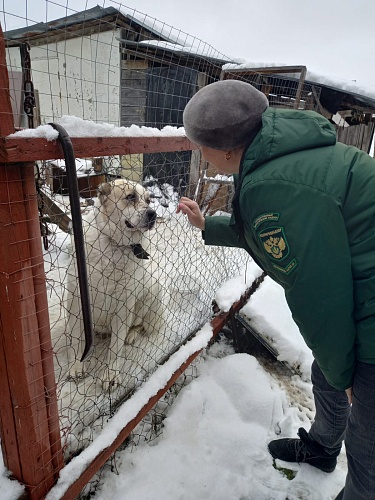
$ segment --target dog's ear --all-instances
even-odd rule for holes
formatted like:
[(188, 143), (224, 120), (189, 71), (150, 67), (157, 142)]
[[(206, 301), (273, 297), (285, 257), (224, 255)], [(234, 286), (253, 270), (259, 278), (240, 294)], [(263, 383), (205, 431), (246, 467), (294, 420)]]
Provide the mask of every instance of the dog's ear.
[(104, 204), (112, 190), (112, 186), (110, 183), (104, 182), (105, 183), (101, 183), (98, 187), (98, 197), (102, 205), (103, 204)]

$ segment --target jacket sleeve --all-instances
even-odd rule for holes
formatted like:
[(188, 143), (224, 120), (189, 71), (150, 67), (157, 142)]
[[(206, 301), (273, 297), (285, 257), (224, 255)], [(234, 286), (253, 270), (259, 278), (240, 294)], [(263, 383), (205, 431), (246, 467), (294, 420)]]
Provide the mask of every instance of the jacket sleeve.
[(205, 219), (205, 229), (203, 233), (205, 244), (215, 246), (220, 246), (235, 247), (247, 249), (246, 241), (243, 235), (240, 235), (231, 224), (231, 217), (225, 216), (207, 216)]
[[(260, 182), (242, 197), (244, 205), (243, 213), (249, 214), (248, 229), (255, 216), (270, 211), (280, 214), (277, 222), (264, 222), (256, 230), (251, 226), (254, 244), (258, 245), (257, 251), (263, 253), (263, 258), (271, 276), (284, 287), (288, 304), (296, 323), (330, 385), (338, 389), (343, 390), (351, 386), (355, 364), (355, 349), (356, 327), (353, 315), (354, 306), (350, 251), (346, 228), (341, 209), (340, 202), (333, 197), (311, 187), (286, 182), (266, 183)], [(273, 256), (267, 241), (267, 234), (284, 234), (282, 261), (279, 255)], [(280, 228), (283, 233), (273, 233)]]

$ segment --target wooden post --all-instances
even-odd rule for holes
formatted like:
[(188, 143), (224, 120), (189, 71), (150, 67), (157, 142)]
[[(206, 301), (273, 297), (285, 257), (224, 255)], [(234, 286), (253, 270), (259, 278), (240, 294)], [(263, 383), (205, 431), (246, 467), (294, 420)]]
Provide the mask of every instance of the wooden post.
[[(0, 394), (0, 424), (1, 442), (5, 465), (16, 479), (27, 486), (28, 498), (37, 500), (43, 497), (53, 485), (63, 464), (57, 408), (56, 389), (49, 324), (47, 297), (35, 186), (33, 163), (11, 163), (4, 161), (7, 153), (3, 151), (3, 161), (0, 165)], [(0, 138), (14, 132), (13, 118), (9, 90), (9, 81), (6, 64), (4, 39), (0, 25)]]
[(303, 66), (302, 65), (300, 73), (300, 77), (297, 90), (296, 92), (294, 108), (299, 109), (300, 102), (302, 93), (307, 71), (307, 67)]

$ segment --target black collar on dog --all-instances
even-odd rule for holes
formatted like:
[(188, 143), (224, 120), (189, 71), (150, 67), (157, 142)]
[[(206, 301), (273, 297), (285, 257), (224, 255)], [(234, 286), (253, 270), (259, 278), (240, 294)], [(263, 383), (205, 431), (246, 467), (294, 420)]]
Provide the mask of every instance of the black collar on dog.
[(148, 259), (150, 255), (144, 250), (141, 244), (131, 244), (130, 246), (135, 256), (140, 259)]

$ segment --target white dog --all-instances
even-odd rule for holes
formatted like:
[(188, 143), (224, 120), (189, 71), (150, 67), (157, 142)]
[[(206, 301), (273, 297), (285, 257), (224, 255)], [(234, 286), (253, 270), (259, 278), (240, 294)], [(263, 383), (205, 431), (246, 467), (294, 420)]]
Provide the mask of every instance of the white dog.
[[(160, 289), (154, 273), (152, 260), (146, 260), (148, 255), (141, 245), (143, 234), (154, 227), (157, 214), (150, 207), (150, 196), (143, 186), (134, 182), (119, 179), (109, 183), (104, 183), (99, 186), (99, 193), (92, 213), (84, 221), (85, 246), (94, 333), (99, 334), (110, 335), (109, 349), (105, 352), (103, 361), (109, 372), (109, 378), (102, 383), (105, 389), (115, 383), (121, 384), (121, 370), (125, 361), (124, 348), (126, 344), (133, 344), (138, 335), (151, 336), (157, 335), (161, 328), (164, 320)], [(80, 362), (83, 350), (84, 337), (79, 290), (77, 283), (75, 260), (73, 258), (68, 271), (67, 289), (68, 333), (71, 339), (71, 349), (76, 360), (68, 372), (74, 377), (84, 373), (89, 364)]]

